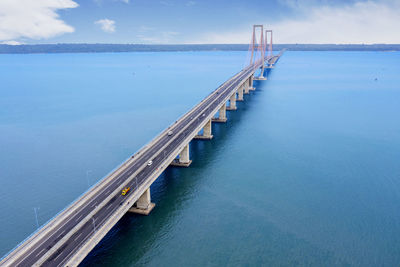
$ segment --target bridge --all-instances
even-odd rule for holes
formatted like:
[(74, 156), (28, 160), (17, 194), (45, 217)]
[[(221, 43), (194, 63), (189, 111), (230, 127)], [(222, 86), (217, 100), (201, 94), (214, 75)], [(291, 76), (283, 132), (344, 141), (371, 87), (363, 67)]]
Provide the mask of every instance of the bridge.
[[(148, 215), (155, 205), (151, 201), (150, 186), (168, 166), (189, 167), (191, 162), (189, 155), (189, 143), (194, 139), (212, 139), (212, 123), (223, 123), (227, 121), (226, 111), (233, 111), (237, 109), (236, 102), (244, 100), (243, 95), (255, 89), (253, 85), (253, 80), (265, 80), (264, 71), (268, 68), (273, 68), (283, 51), (277, 55), (273, 55), (272, 46), (272, 31), (264, 31), (263, 25), (254, 25), (252, 41), (249, 47), (250, 60), (249, 65), (233, 76), (213, 91), (209, 95), (113, 171), (51, 220), (39, 229), (0, 260), (0, 266), (77, 266), (127, 212), (131, 212)], [(131, 188), (125, 196), (120, 193), (126, 188)], [(256, 39), (256, 33), (260, 32), (260, 37)], [(268, 45), (268, 35), (270, 40)]]

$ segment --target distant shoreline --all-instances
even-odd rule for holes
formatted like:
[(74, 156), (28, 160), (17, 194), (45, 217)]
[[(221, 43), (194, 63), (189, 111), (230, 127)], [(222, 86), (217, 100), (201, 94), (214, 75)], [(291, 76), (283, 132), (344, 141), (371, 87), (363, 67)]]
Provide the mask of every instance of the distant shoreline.
[[(117, 52), (164, 52), (207, 51), (247, 51), (250, 46), (247, 44), (202, 44), (198, 45), (194, 44), (186, 45), (154, 45), (132, 44), (46, 44), (24, 45), (10, 45), (0, 44), (0, 54), (23, 54), (46, 53), (94, 53)], [(274, 44), (274, 50), (280, 50), (285, 48), (289, 51), (389, 51), (400, 51), (400, 44), (372, 44), (370, 45), (358, 44)]]

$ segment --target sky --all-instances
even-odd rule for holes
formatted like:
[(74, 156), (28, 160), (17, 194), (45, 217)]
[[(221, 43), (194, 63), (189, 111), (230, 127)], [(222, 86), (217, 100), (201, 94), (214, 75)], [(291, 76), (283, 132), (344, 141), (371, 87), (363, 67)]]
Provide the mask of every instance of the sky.
[(328, 43), (347, 44), (400, 43), (400, 0), (197, 0), (0, 0), (0, 43), (7, 44), (80, 43), (188, 44), (221, 43), (250, 43), (252, 24), (261, 24), (274, 31), (274, 43), (312, 43), (321, 44)]

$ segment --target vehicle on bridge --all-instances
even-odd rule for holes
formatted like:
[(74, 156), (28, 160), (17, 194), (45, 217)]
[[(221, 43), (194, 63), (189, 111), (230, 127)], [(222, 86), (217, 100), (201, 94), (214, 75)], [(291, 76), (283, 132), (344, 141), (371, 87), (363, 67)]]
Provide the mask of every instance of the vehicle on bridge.
[(153, 162), (152, 161), (151, 159), (150, 161), (148, 161), (147, 165), (150, 166), (151, 166)]
[(170, 136), (174, 133), (171, 131), (170, 131), (168, 132), (168, 136)]
[(130, 190), (130, 187), (127, 187), (122, 190), (122, 195), (126, 195)]

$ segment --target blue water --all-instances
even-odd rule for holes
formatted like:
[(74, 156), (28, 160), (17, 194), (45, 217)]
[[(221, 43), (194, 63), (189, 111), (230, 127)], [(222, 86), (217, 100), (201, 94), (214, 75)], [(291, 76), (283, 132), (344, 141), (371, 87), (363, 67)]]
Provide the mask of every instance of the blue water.
[[(228, 124), (213, 124), (214, 139), (210, 141), (192, 141), (191, 148), (192, 166), (187, 169), (168, 169), (152, 187), (152, 199), (157, 205), (149, 217), (126, 215), (84, 261), (83, 266), (134, 266), (138, 265), (157, 266), (283, 265), (316, 266), (392, 266), (400, 264), (400, 124), (397, 117), (400, 112), (400, 53), (366, 52), (286, 52), (265, 82), (255, 83), (257, 91), (245, 96), (237, 111), (228, 113)], [(0, 55), (0, 244), (0, 254), (4, 254), (36, 229), (34, 207), (38, 207), (38, 224), (44, 223), (223, 82), (243, 67), (246, 54), (242, 52), (209, 52), (167, 53)]]

